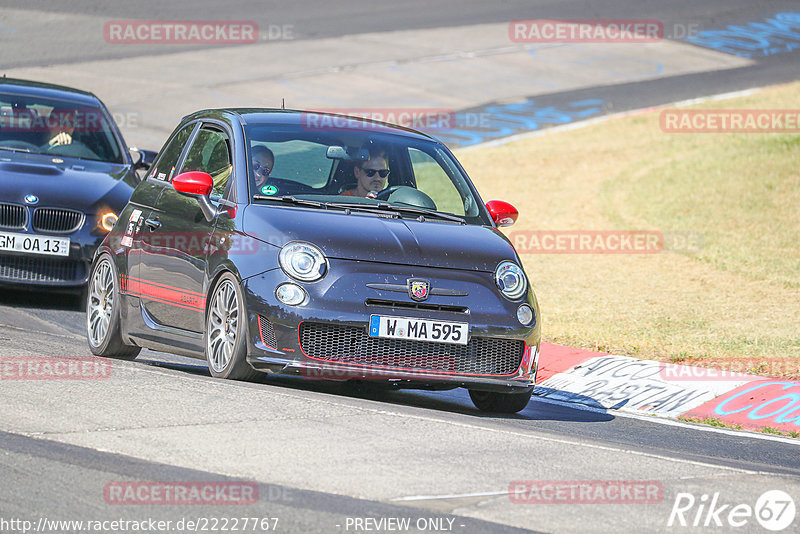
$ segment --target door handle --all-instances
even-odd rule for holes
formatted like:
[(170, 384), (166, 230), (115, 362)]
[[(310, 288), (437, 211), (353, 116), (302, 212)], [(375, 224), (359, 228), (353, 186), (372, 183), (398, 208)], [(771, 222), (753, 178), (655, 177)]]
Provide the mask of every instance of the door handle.
[(161, 222), (156, 219), (147, 219), (146, 218), (145, 223), (149, 228), (151, 232), (152, 231), (161, 227)]

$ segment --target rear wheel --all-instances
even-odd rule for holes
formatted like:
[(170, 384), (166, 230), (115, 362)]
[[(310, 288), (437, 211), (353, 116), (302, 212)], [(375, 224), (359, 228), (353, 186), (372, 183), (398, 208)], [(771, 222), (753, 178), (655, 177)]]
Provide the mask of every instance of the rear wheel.
[(116, 272), (110, 256), (104, 254), (94, 263), (86, 292), (87, 296), (86, 302), (87, 334), (91, 352), (98, 356), (132, 360), (137, 356), (141, 348), (124, 344), (120, 332), (120, 303)]
[(247, 316), (243, 298), (238, 282), (232, 274), (226, 273), (220, 277), (211, 294), (210, 304), (206, 317), (205, 340), (205, 352), (209, 370), (213, 377), (238, 380), (251, 380), (259, 375), (246, 361), (247, 343)]
[(527, 405), (532, 395), (532, 390), (525, 393), (504, 393), (469, 390), (469, 394), (472, 401), (477, 408), (482, 411), (500, 413), (516, 413), (524, 409)]

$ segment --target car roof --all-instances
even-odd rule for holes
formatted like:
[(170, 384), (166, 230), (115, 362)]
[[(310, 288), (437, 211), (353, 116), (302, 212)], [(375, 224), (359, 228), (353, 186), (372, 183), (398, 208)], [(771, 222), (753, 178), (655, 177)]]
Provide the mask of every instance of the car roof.
[(99, 105), (100, 101), (93, 93), (70, 87), (29, 80), (2, 77), (0, 80), (0, 92), (24, 95), (33, 95), (48, 98), (67, 100), (93, 105)]
[(326, 117), (333, 124), (333, 118), (348, 118), (353, 120), (353, 126), (331, 126), (331, 130), (359, 132), (367, 129), (372, 132), (392, 134), (415, 139), (422, 139), (439, 142), (436, 139), (424, 133), (410, 128), (365, 118), (325, 112), (285, 109), (263, 108), (222, 108), (216, 109), (200, 110), (183, 119), (218, 118), (222, 114), (237, 117), (242, 124), (278, 125), (297, 126), (308, 126), (309, 117), (313, 116), (315, 120), (325, 122)]

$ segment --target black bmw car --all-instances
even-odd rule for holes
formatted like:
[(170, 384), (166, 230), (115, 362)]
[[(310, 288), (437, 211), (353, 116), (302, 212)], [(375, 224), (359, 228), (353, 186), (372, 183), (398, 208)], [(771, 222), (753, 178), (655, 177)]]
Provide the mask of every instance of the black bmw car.
[(105, 235), (110, 231), (138, 182), (135, 173), (137, 167), (145, 167), (155, 154), (139, 150), (137, 161), (133, 161), (118, 129), (102, 102), (93, 94), (71, 88), (23, 80), (0, 78), (0, 284), (31, 288), (64, 288), (80, 290), (86, 286), (93, 254)]
[(87, 304), (87, 331), (90, 348), (95, 355), (133, 359), (143, 347), (205, 359), (213, 377), (247, 379), (260, 372), (336, 380), (374, 380), (398, 388), (448, 389), (466, 387), (478, 409), (514, 413), (525, 407), (533, 390), (540, 342), (539, 311), (531, 285), (509, 240), (497, 228), (514, 223), (518, 212), (504, 201), (483, 202), (462, 167), (443, 143), (413, 130), (356, 118), (285, 110), (226, 109), (201, 111), (185, 118), (169, 139), (94, 257)]

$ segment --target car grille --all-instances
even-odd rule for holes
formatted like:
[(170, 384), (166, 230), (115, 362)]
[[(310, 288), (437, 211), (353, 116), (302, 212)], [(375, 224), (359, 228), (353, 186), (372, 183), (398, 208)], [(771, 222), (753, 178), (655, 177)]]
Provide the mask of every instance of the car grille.
[(44, 258), (25, 256), (0, 256), (0, 279), (27, 282), (81, 282), (85, 277), (86, 269), (85, 262), (66, 259)]
[(364, 328), (305, 322), (300, 325), (299, 331), (301, 348), (309, 357), (335, 362), (461, 374), (494, 375), (510, 375), (519, 368), (524, 352), (524, 342), (520, 340), (474, 337), (465, 345), (442, 344), (433, 342), (377, 338), (369, 337)]
[(277, 341), (273, 326), (271, 322), (266, 318), (262, 316), (258, 316), (259, 324), (260, 335), (263, 343), (269, 347), (273, 348), (277, 348)]
[(438, 304), (403, 301), (397, 301), (369, 298), (365, 300), (365, 305), (369, 306), (382, 307), (396, 309), (410, 309), (432, 311), (439, 311), (465, 314), (469, 313), (469, 309), (464, 306), (458, 306)]
[(38, 208), (34, 211), (33, 218), (33, 230), (38, 231), (57, 233), (71, 233), (77, 230), (84, 224), (85, 214), (79, 211), (53, 208)]
[(27, 217), (27, 210), (24, 206), (6, 203), (0, 203), (0, 227), (8, 229), (23, 229), (25, 225)]

